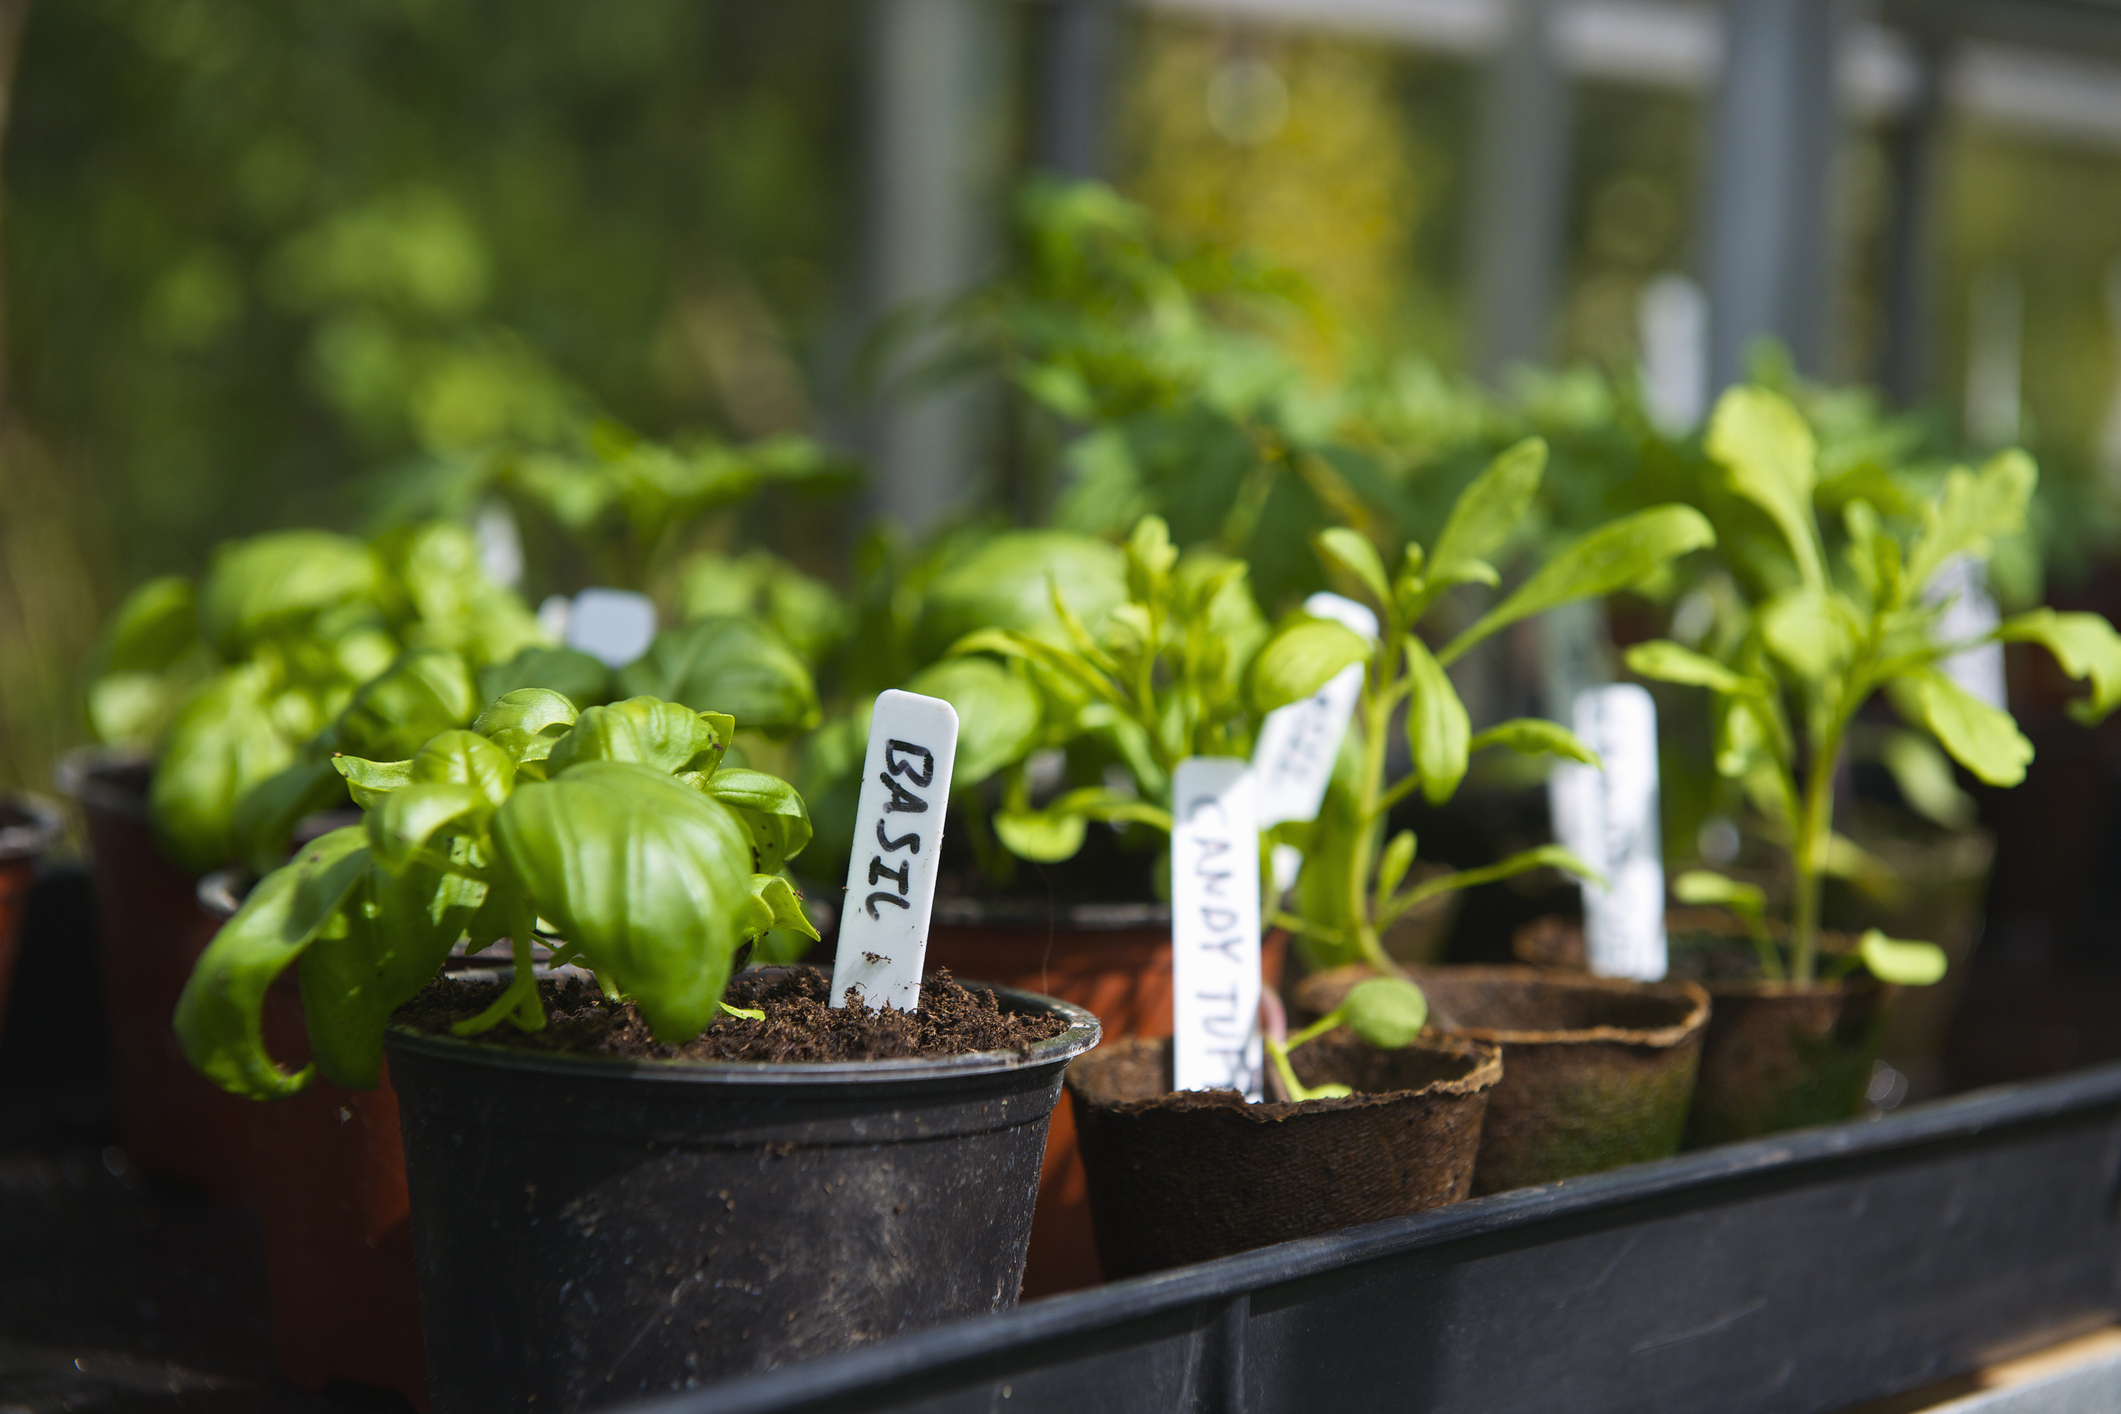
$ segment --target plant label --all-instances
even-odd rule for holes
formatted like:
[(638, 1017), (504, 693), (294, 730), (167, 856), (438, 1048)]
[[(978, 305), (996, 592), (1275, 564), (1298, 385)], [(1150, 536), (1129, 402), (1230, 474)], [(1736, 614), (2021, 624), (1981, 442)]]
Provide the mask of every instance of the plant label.
[[(1365, 668), (1357, 663), (1342, 670), (1308, 698), (1282, 706), (1267, 714), (1262, 722), (1253, 760), (1257, 791), (1258, 825), (1262, 830), (1285, 821), (1308, 821), (1316, 818), (1362, 685)], [(1376, 618), (1368, 608), (1340, 596), (1321, 593), (1307, 598), (1304, 608), (1315, 617), (1332, 619), (1371, 639), (1377, 634)]]
[(1255, 1102), (1262, 1097), (1263, 1049), (1259, 1021), (1262, 986), (1258, 831), (1253, 771), (1244, 759), (1195, 756), (1179, 763), (1173, 781), (1174, 826), (1171, 839), (1175, 1088), (1182, 1090), (1236, 1089)]
[[(1985, 564), (1969, 555), (1956, 555), (1946, 561), (1933, 576), (1922, 597), (1930, 604), (1946, 603), (1946, 608), (1932, 628), (1933, 639), (1941, 644), (1962, 641), (1993, 632), (2000, 623), (2000, 610), (1986, 587)], [(1942, 659), (1937, 666), (1960, 688), (1991, 706), (2008, 711), (2003, 645), (1990, 641)]]
[(1665, 977), (1667, 966), (1655, 708), (1649, 693), (1638, 685), (1620, 684), (1587, 689), (1575, 697), (1573, 730), (1604, 762), (1603, 770), (1574, 762), (1559, 763), (1550, 779), (1550, 800), (1557, 839), (1605, 877), (1605, 886), (1583, 883), (1585, 954), (1592, 974), (1654, 981)]
[(597, 659), (613, 670), (631, 663), (647, 650), (657, 631), (657, 612), (649, 597), (629, 591), (606, 588), (588, 588), (576, 595), (566, 611), (563, 634), (565, 646)]
[(957, 713), (946, 700), (891, 689), (879, 695), (874, 706), (856, 817), (855, 841), (842, 906), (829, 1006), (844, 1007), (852, 990), (858, 1003), (872, 1009), (888, 1004), (904, 1012), (917, 1009), (959, 724)]

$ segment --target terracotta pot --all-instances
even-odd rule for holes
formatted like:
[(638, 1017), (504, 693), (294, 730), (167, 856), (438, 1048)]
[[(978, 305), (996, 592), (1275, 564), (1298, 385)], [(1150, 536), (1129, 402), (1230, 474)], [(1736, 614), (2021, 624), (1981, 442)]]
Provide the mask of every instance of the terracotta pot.
[[(1669, 1156), (1680, 1147), (1710, 1014), (1709, 995), (1694, 982), (1650, 983), (1552, 974), (1525, 967), (1459, 966), (1416, 970), (1413, 977), (1430, 999), (1432, 1018), (1449, 1031), (1501, 1046), (1505, 1073), (1490, 1098), (1472, 1191), (1492, 1193)], [(1352, 966), (1314, 975), (1296, 989), (1296, 1010), (1313, 1018), (1330, 1010), (1370, 970)]]
[(37, 863), (64, 833), (63, 817), (49, 804), (25, 794), (0, 795), (0, 1025), (4, 1023), (17, 946)]
[(1714, 1005), (1686, 1134), (1689, 1147), (1728, 1142), (1786, 1130), (1847, 1120), (1861, 1113), (1898, 989), (1866, 978), (1857, 981), (1816, 983), (1802, 988), (1790, 983), (1715, 980), (1707, 984)]
[[(338, 1379), (398, 1391), (424, 1410), (429, 1401), (399, 1109), (386, 1061), (376, 1090), (349, 1092), (318, 1075), (303, 1092), (282, 1101), (251, 1105), (258, 1209), (270, 1301), (269, 1320), (275, 1365), (289, 1380), (314, 1391)], [(311, 1059), (296, 969), (289, 969), (268, 990), (264, 1012), (265, 1039), (269, 1052), (283, 1065), (297, 1069)], [(218, 920), (232, 915), (251, 882), (246, 870), (209, 874), (198, 887), (199, 902)]]
[[(938, 898), (930, 934), (926, 966), (1056, 997), (1083, 1007), (1099, 1018), (1106, 1041), (1129, 1037), (1167, 1038), (1172, 1032), (1172, 966), (1168, 907), (1142, 904), (1077, 905), (1056, 910), (1012, 908), (959, 898)], [(1065, 1104), (1054, 1111), (1045, 1153), (1023, 1289), (1025, 1299), (1088, 1287), (1103, 1280), (1093, 1236), (1085, 1174), (1078, 1155), (1073, 1109)], [(1286, 936), (1277, 929), (1263, 941), (1262, 968), (1267, 988), (1277, 987), (1287, 948)]]
[(218, 1198), (245, 1199), (253, 1192), (250, 1102), (226, 1093), (198, 1074), (184, 1057), (171, 1025), (176, 1003), (196, 959), (219, 925), (196, 901), (197, 880), (165, 858), (156, 841), (146, 802), (152, 766), (147, 759), (89, 748), (70, 753), (59, 763), (60, 788), (81, 806), (86, 826), (98, 920), (98, 963), (105, 1010), (118, 1144), (148, 1170), (195, 1183)]
[(1342, 1028), (1294, 1051), (1290, 1062), (1305, 1085), (1343, 1082), (1359, 1092), (1347, 1098), (1251, 1104), (1235, 1091), (1171, 1092), (1171, 1041), (1133, 1038), (1105, 1045), (1070, 1068), (1067, 1085), (1087, 1174), (1099, 1256), (1106, 1274), (1115, 1278), (1174, 1267), (1459, 1201), (1469, 1194), (1488, 1099), (1505, 1072), (1496, 1047), (1459, 1037), (1426, 1037), (1397, 1052), (1374, 1051)]

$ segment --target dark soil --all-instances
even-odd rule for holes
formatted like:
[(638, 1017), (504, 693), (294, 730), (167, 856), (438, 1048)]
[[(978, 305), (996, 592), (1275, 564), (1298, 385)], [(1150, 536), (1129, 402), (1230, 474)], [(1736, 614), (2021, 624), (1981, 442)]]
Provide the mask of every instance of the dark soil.
[[(816, 1062), (938, 1057), (1007, 1050), (1027, 1057), (1034, 1045), (1066, 1030), (1059, 1016), (1002, 1012), (992, 992), (967, 990), (942, 970), (924, 978), (918, 1010), (828, 1008), (830, 977), (815, 966), (747, 971), (733, 980), (724, 998), (732, 1006), (764, 1010), (764, 1021), (724, 1015), (699, 1037), (678, 1047), (658, 1042), (632, 1001), (610, 1002), (589, 981), (573, 978), (545, 979), (540, 989), (549, 1022), (541, 1032), (522, 1032), (506, 1022), (481, 1036), (484, 1042), (533, 1051), (630, 1059), (772, 1062)], [(494, 999), (501, 984), (443, 978), (398, 1012), (395, 1021), (422, 1031), (445, 1033), (451, 1023), (477, 1014)]]

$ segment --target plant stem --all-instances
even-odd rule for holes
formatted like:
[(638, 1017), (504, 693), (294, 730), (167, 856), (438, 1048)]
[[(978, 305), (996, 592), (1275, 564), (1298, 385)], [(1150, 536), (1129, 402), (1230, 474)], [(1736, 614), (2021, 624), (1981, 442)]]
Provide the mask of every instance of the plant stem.
[(1794, 854), (1794, 882), (1791, 977), (1799, 986), (1808, 986), (1815, 980), (1821, 882), (1827, 849), (1831, 836), (1833, 778), (1839, 752), (1839, 732), (1831, 732), (1814, 742), (1814, 755), (1808, 767)]

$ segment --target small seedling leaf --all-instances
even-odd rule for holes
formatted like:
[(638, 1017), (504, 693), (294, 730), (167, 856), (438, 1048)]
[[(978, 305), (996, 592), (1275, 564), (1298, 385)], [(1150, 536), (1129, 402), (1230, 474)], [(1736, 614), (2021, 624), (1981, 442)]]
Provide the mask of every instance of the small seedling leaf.
[(1860, 954), (1866, 968), (1881, 981), (1907, 986), (1927, 986), (1941, 980), (1947, 970), (1948, 958), (1941, 948), (1930, 942), (1891, 939), (1875, 928), (1862, 935)]
[(1373, 978), (1357, 984), (1348, 994), (1342, 1006), (1343, 1020), (1360, 1039), (1373, 1048), (1384, 1050), (1402, 1049), (1416, 1038), (1427, 1021), (1428, 1007), (1425, 996), (1415, 984), (1398, 978)]

